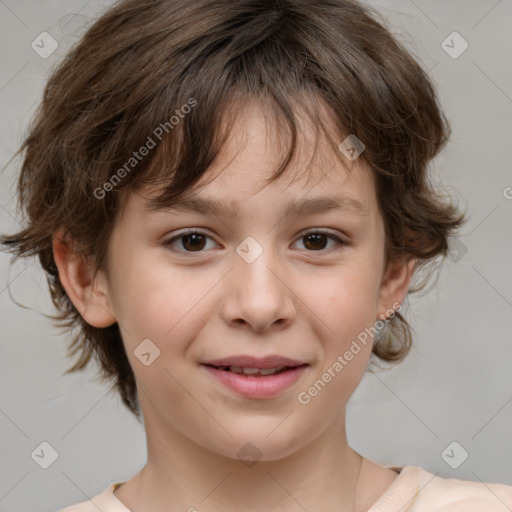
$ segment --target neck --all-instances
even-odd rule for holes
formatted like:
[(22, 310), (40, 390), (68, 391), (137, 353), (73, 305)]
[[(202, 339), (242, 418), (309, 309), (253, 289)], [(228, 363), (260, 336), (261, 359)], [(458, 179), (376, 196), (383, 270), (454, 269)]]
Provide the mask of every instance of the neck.
[(165, 429), (158, 427), (159, 423), (153, 418), (145, 423), (153, 427), (147, 430), (148, 450), (148, 461), (139, 473), (116, 491), (116, 496), (135, 512), (146, 509), (156, 512), (168, 511), (171, 503), (175, 510), (207, 509), (212, 512), (231, 510), (264, 510), (297, 511), (298, 507), (307, 510), (336, 510), (342, 512), (355, 512), (357, 485), (362, 462), (361, 456), (347, 445), (344, 409), (336, 420), (323, 433), (289, 455), (275, 460), (258, 460), (247, 462), (225, 456), (204, 448), (179, 432), (173, 431), (167, 423)]

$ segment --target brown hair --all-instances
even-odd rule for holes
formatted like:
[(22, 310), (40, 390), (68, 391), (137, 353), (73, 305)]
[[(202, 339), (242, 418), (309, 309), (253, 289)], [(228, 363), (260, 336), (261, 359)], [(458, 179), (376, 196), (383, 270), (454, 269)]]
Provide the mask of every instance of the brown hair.
[[(162, 192), (153, 205), (169, 204), (190, 190), (214, 162), (228, 135), (230, 122), (222, 122), (242, 109), (246, 98), (259, 98), (283, 125), (278, 134), (288, 134), (292, 144), (270, 183), (287, 169), (297, 147), (297, 106), (303, 108), (341, 156), (337, 146), (349, 133), (354, 135), (366, 146), (361, 156), (373, 171), (386, 232), (386, 262), (409, 257), (417, 258), (416, 271), (428, 268), (438, 255), (446, 256), (449, 234), (466, 220), (449, 201), (443, 202), (428, 180), (427, 165), (446, 144), (450, 131), (428, 75), (390, 32), (379, 13), (352, 0), (125, 0), (115, 5), (96, 21), (50, 75), (39, 110), (18, 153), (24, 154), (18, 185), (18, 202), (26, 215), (27, 227), (15, 234), (3, 237), (2, 242), (18, 256), (38, 255), (47, 276), (52, 298), (60, 313), (54, 317), (64, 327), (77, 329), (67, 354), (80, 357), (66, 373), (82, 370), (93, 356), (98, 362), (103, 378), (112, 380), (125, 405), (140, 418), (140, 411), (134, 375), (125, 351), (117, 323), (101, 330), (86, 323), (72, 304), (60, 282), (52, 251), (52, 236), (63, 227), (97, 268), (104, 266), (107, 243), (125, 191), (149, 184), (161, 186)], [(372, 352), (384, 362), (404, 359), (411, 346), (411, 326), (398, 311), (376, 339)], [(326, 105), (336, 127), (335, 134), (317, 105)], [(133, 155), (144, 147), (148, 150), (144, 159)], [(421, 290), (424, 282), (410, 292)]]

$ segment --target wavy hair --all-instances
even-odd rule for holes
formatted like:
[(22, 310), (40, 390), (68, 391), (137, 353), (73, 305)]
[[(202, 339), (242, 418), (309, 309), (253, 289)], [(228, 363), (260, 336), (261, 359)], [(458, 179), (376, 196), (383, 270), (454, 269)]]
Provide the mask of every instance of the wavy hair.
[[(415, 274), (433, 275), (435, 262), (448, 251), (448, 236), (464, 222), (464, 215), (429, 182), (428, 163), (443, 149), (451, 131), (428, 74), (393, 35), (379, 12), (354, 0), (126, 0), (117, 3), (96, 20), (54, 70), (47, 83), (41, 103), (18, 153), (23, 155), (18, 184), (18, 202), (27, 223), (18, 233), (2, 236), (2, 243), (17, 256), (37, 255), (47, 276), (53, 302), (60, 312), (53, 317), (59, 325), (74, 332), (67, 355), (79, 357), (65, 373), (82, 370), (94, 356), (105, 379), (112, 380), (125, 405), (140, 418), (136, 383), (117, 324), (101, 329), (87, 324), (69, 299), (59, 279), (52, 249), (52, 236), (63, 227), (98, 270), (104, 264), (108, 241), (124, 192), (149, 184), (162, 188), (153, 205), (170, 204), (191, 189), (212, 165), (227, 139), (230, 125), (249, 97), (261, 100), (280, 123), (279, 137), (289, 141), (287, 153), (270, 181), (277, 179), (288, 169), (297, 147), (297, 108), (302, 107), (340, 155), (337, 147), (345, 135), (354, 134), (366, 147), (361, 156), (374, 173), (386, 234), (386, 263), (406, 257), (417, 258)], [(408, 354), (412, 340), (411, 327), (401, 312), (395, 313), (375, 340), (372, 353), (383, 361), (400, 361)], [(149, 145), (149, 136), (159, 147), (127, 170), (126, 164), (138, 149)], [(329, 120), (321, 114), (320, 103), (328, 108)], [(425, 280), (410, 291), (422, 290)], [(172, 116), (180, 117), (179, 123), (173, 124)], [(191, 98), (198, 104), (192, 109)]]

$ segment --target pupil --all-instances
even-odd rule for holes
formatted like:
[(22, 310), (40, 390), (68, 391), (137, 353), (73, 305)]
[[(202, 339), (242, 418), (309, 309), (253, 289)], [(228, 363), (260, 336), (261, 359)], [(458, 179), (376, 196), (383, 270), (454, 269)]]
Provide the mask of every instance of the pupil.
[[(203, 235), (199, 234), (188, 234), (190, 235), (185, 235), (182, 240), (182, 244), (185, 249), (189, 249), (191, 248), (202, 249), (204, 246), (204, 239)], [(187, 247), (187, 240), (192, 240), (195, 242), (192, 242), (191, 247)]]
[[(315, 241), (317, 242), (321, 239), (325, 239), (327, 235), (320, 233), (314, 233), (312, 234), (306, 235), (306, 239), (308, 240), (313, 239), (313, 247), (310, 246), (312, 245), (308, 243), (304, 243), (307, 248), (314, 248)], [(323, 249), (325, 244), (319, 244), (323, 247), (315, 247), (318, 249)]]

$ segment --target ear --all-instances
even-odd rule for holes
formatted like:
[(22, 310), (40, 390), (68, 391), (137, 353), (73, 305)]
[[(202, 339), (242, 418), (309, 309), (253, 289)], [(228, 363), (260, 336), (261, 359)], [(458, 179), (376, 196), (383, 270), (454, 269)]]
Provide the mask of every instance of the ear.
[(382, 320), (391, 315), (390, 312), (397, 309), (396, 305), (402, 304), (408, 291), (415, 267), (416, 258), (402, 260), (389, 264), (383, 277), (380, 288), (377, 305), (377, 311), (378, 319)]
[(70, 237), (61, 230), (54, 234), (52, 242), (54, 259), (58, 270), (60, 280), (69, 298), (86, 322), (95, 327), (102, 328), (113, 324), (117, 321), (112, 312), (111, 302), (106, 284), (106, 278), (103, 272), (94, 270), (85, 257), (74, 250), (76, 246)]

